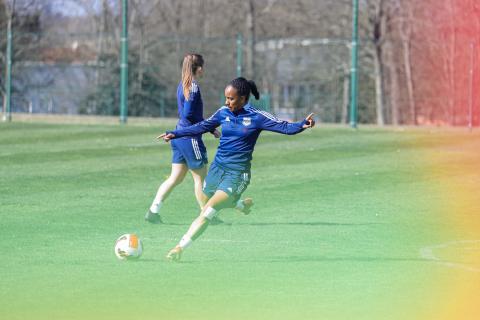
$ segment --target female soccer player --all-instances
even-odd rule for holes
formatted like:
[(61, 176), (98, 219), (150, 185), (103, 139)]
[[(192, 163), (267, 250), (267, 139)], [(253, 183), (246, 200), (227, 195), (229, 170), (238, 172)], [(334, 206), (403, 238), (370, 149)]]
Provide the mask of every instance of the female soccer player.
[[(195, 196), (201, 209), (205, 203), (202, 190), (203, 183), (206, 174), (207, 154), (206, 149), (200, 134), (193, 134), (191, 135), (185, 135), (171, 143), (172, 153), (172, 166), (171, 173), (168, 179), (161, 184), (151, 205), (145, 216), (145, 220), (152, 223), (163, 223), (159, 212), (162, 204), (176, 185), (180, 184), (183, 180), (189, 169), (194, 181)], [(203, 75), (203, 71), (204, 61), (202, 56), (198, 54), (186, 54), (183, 60), (182, 69), (182, 79), (178, 86), (177, 92), (178, 115), (179, 119), (176, 128), (179, 129), (185, 128), (195, 124), (203, 120), (203, 103), (199, 87), (196, 80)], [(221, 134), (216, 130), (210, 130), (217, 139)]]
[(240, 196), (244, 192), (250, 181), (250, 169), (253, 150), (258, 137), (262, 130), (266, 130), (291, 135), (299, 133), (306, 129), (314, 126), (313, 114), (308, 115), (304, 121), (293, 123), (279, 120), (269, 113), (255, 109), (248, 103), (251, 92), (258, 101), (259, 95), (256, 84), (241, 77), (231, 81), (225, 90), (226, 101), (224, 106), (219, 109), (208, 119), (189, 127), (166, 132), (158, 137), (168, 141), (191, 135), (199, 134), (210, 131), (219, 126), (223, 128), (216, 156), (208, 172), (203, 190), (207, 201), (200, 214), (193, 222), (187, 232), (182, 238), (176, 247), (169, 251), (166, 258), (173, 261), (179, 260), (183, 251), (206, 230), (210, 222), (222, 208), (234, 207), (248, 213), (252, 204), (251, 199), (239, 200)]

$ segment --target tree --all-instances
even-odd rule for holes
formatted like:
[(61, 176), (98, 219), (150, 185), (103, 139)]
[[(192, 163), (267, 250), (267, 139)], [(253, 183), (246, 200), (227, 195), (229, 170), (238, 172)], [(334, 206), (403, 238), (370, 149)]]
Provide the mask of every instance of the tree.
[(247, 60), (246, 73), (249, 78), (255, 78), (255, 58), (254, 53), (255, 49), (255, 4), (254, 0), (249, 0), (245, 2), (246, 8), (246, 20), (245, 18), (246, 23), (247, 43)]
[(368, 2), (367, 12), (370, 25), (370, 35), (369, 39), (373, 45), (373, 50), (372, 54), (374, 71), (373, 73), (375, 85), (376, 124), (381, 125), (385, 124), (384, 114), (385, 110), (385, 77), (384, 48), (388, 35), (387, 30), (390, 19), (390, 2), (387, 0), (374, 0)]
[(413, 9), (412, 4), (408, 1), (403, 1), (397, 0), (396, 7), (400, 13), (400, 21), (398, 30), (399, 30), (403, 51), (403, 59), (406, 81), (406, 85), (408, 97), (408, 104), (410, 108), (410, 122), (415, 125), (417, 124), (416, 101), (415, 103), (413, 79), (412, 71), (411, 54), (412, 37), (414, 24)]
[[(15, 61), (35, 57), (36, 53), (32, 50), (41, 40), (37, 32), (41, 30), (40, 13), (43, 7), (39, 4), (32, 1), (26, 1), (18, 2), (12, 0), (0, 6), (0, 11), (3, 11), (6, 17), (6, 23), (0, 24), (4, 28), (11, 30), (12, 40), (11, 55), (12, 67)], [(42, 86), (42, 83), (36, 83), (28, 77), (14, 77), (12, 72), (11, 92), (21, 95), (22, 87), (26, 87), (26, 82), (33, 86)], [(3, 63), (7, 64), (6, 51), (2, 50), (0, 57)], [(1, 93), (5, 96), (4, 86), (6, 86), (5, 80), (2, 80)], [(4, 108), (7, 101), (4, 99)], [(6, 46), (6, 42), (2, 45)], [(0, 78), (3, 78), (3, 73)]]

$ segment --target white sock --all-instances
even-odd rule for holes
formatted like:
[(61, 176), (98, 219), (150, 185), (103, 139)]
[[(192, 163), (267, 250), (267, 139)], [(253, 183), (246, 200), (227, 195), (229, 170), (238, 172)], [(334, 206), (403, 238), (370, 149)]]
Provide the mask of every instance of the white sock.
[(159, 213), (161, 207), (163, 203), (162, 201), (154, 201), (157, 199), (155, 199), (150, 208), (150, 211), (154, 213)]
[(217, 212), (218, 211), (211, 207), (207, 207), (209, 208), (204, 209), (203, 214), (204, 217), (210, 221), (216, 216)]
[(193, 242), (190, 237), (189, 237), (185, 235), (184, 235), (180, 241), (178, 245), (183, 249), (184, 249), (191, 245)]
[(237, 201), (235, 208), (236, 209), (241, 211), (244, 210), (245, 206), (244, 207), (243, 199), (242, 201), (241, 199)]

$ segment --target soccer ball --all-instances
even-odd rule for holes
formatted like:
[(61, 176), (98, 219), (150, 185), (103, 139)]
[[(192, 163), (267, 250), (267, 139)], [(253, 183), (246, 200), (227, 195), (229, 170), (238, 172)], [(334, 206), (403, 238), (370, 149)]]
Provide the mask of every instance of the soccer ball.
[(136, 234), (124, 234), (117, 239), (115, 245), (115, 254), (119, 260), (131, 260), (138, 259), (141, 255), (143, 251), (143, 246), (141, 241)]

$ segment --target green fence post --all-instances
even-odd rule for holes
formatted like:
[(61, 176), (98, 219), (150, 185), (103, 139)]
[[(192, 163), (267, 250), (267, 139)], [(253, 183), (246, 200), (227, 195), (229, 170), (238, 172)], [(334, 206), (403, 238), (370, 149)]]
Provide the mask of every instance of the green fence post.
[(237, 35), (236, 45), (237, 49), (237, 53), (236, 70), (237, 77), (241, 77), (242, 75), (242, 56), (243, 48), (242, 41), (243, 43), (242, 36), (239, 32)]
[[(4, 110), (3, 121), (11, 122), (11, 80), (12, 58), (12, 23), (14, 8), (12, 7), (10, 16), (8, 21), (7, 30), (7, 37), (6, 60), (6, 70), (5, 93), (5, 106)], [(16, 4), (14, 0), (13, 5)]]
[(358, 47), (358, 0), (353, 0), (352, 25), (351, 55), (351, 79), (350, 83), (351, 87), (350, 98), (350, 126), (356, 129), (357, 125), (357, 98), (358, 94), (357, 79)]
[(120, 66), (121, 72), (120, 97), (120, 123), (127, 123), (128, 103), (128, 28), (127, 11), (128, 9), (127, 4), (127, 0), (122, 0), (122, 25), (121, 48), (121, 62)]

